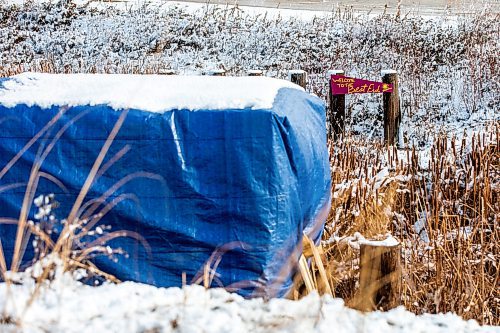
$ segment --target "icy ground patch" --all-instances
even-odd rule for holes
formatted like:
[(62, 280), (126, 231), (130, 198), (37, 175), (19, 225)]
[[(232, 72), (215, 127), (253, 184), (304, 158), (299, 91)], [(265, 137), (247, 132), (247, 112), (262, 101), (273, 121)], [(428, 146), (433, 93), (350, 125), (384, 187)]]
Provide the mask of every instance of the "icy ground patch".
[[(194, 285), (181, 288), (157, 288), (153, 286), (129, 282), (116, 285), (108, 284), (97, 287), (86, 286), (74, 281), (70, 276), (63, 276), (53, 281), (50, 286), (45, 287), (29, 308), (24, 307), (34, 288), (28, 284), (14, 285), (9, 289), (5, 283), (0, 284), (0, 308), (3, 319), (8, 318), (12, 321), (21, 316), (21, 327), (23, 332), (76, 332), (80, 333), (87, 332), (194, 332), (216, 333), (227, 332), (235, 333), (242, 332), (381, 332), (385, 333), (394, 332), (500, 332), (499, 328), (481, 327), (474, 321), (464, 321), (454, 314), (445, 314), (416, 316), (401, 307), (388, 312), (375, 312), (364, 314), (345, 307), (343, 301), (326, 296), (320, 297), (315, 292), (297, 302), (283, 299), (273, 299), (268, 302), (261, 299), (246, 300), (240, 296), (229, 293), (222, 289), (212, 289), (206, 290), (200, 286)], [(0, 330), (10, 333), (17, 332), (15, 324), (0, 324)]]

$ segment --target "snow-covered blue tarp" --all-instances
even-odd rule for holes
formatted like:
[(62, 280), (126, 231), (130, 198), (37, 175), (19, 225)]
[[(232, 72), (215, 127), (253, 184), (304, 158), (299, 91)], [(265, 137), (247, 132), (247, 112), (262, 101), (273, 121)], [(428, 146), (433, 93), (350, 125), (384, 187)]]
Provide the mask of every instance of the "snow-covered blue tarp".
[[(100, 269), (122, 280), (131, 280), (163, 286), (180, 286), (184, 278), (189, 283), (199, 278), (207, 264), (211, 267), (217, 266), (211, 285), (229, 287), (246, 296), (282, 296), (287, 292), (301, 249), (303, 232), (318, 241), (330, 206), (330, 175), (326, 140), (324, 103), (290, 82), (262, 77), (204, 77), (140, 75), (56, 75), (28, 73), (0, 80), (0, 173), (0, 217), (16, 219), (19, 215), (31, 169), (43, 150), (56, 138), (55, 145), (42, 164), (36, 195), (53, 193), (60, 206), (54, 211), (60, 220), (67, 216), (97, 157), (116, 122), (126, 109), (127, 115), (102, 164), (105, 169), (93, 183), (84, 202), (111, 194), (95, 213), (109, 203), (114, 207), (101, 220), (111, 228), (83, 238), (87, 245), (104, 233), (125, 230), (142, 235), (151, 249), (132, 237), (117, 238), (106, 244), (115, 249), (122, 248), (130, 256), (116, 256), (117, 261), (102, 255), (92, 259)], [(16, 224), (1, 224), (0, 231), (2, 245), (9, 264), (13, 253)], [(23, 264), (28, 264), (34, 252), (29, 241)], [(23, 147), (39, 133), (43, 133), (30, 148), (23, 152)], [(42, 130), (59, 113), (63, 114), (46, 130)], [(32, 220), (37, 210), (33, 204), (29, 214)], [(6, 170), (5, 166), (14, 159), (15, 163)]]

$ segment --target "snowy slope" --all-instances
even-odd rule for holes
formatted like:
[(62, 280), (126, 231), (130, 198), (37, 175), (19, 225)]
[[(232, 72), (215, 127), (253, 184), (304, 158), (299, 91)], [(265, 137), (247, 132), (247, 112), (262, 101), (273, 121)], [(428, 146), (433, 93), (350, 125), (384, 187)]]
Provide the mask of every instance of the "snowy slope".
[[(24, 308), (32, 289), (28, 284), (12, 286), (10, 290), (5, 284), (0, 284), (0, 309), (7, 309), (3, 317), (13, 319), (22, 316), (22, 328), (24, 332), (90, 332), (197, 332), (214, 333), (229, 332), (233, 333), (244, 332), (380, 332), (384, 333), (397, 332), (500, 332), (500, 328), (488, 327), (481, 327), (474, 321), (464, 321), (456, 315), (448, 314), (415, 316), (401, 307), (388, 312), (375, 312), (364, 314), (345, 307), (342, 300), (325, 296), (321, 298), (315, 292), (299, 301), (276, 299), (266, 302), (261, 299), (246, 300), (235, 294), (231, 294), (221, 289), (208, 289), (194, 285), (181, 288), (171, 288), (167, 289), (129, 282), (117, 285), (107, 284), (96, 288), (82, 285), (66, 275), (57, 279), (37, 297), (31, 307)], [(1, 332), (14, 332), (14, 324), (0, 325)]]

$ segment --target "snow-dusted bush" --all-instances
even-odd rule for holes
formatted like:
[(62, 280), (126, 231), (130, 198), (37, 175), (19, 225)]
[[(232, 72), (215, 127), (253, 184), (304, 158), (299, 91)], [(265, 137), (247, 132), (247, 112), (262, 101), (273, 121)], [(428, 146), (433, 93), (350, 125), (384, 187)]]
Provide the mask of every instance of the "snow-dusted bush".
[[(218, 7), (210, 6), (194, 11), (183, 7), (150, 5), (125, 10), (110, 6), (89, 4), (77, 6), (67, 0), (54, 4), (47, 3), (38, 5), (28, 3), (23, 6), (0, 5), (0, 77), (26, 71), (132, 73), (156, 73), (164, 69), (172, 69), (184, 74), (223, 67), (230, 75), (244, 75), (248, 69), (263, 69), (267, 75), (284, 78), (288, 69), (302, 68), (309, 73), (309, 91), (326, 98), (327, 86), (324, 73), (330, 69), (343, 69), (349, 75), (379, 80), (381, 69), (393, 68), (400, 73), (403, 119), (402, 129), (409, 140), (423, 147), (430, 144), (430, 134), (435, 133), (442, 127), (474, 126), (497, 116), (494, 112), (499, 106), (498, 91), (499, 69), (497, 55), (499, 51), (499, 15), (486, 12), (460, 17), (442, 17), (427, 19), (420, 17), (379, 15), (375, 17), (344, 15), (340, 13), (320, 14), (312, 19), (286, 18), (264, 14), (249, 14), (237, 7)], [(382, 115), (379, 96), (374, 95), (350, 96), (348, 129), (365, 137), (380, 138), (382, 134)]]

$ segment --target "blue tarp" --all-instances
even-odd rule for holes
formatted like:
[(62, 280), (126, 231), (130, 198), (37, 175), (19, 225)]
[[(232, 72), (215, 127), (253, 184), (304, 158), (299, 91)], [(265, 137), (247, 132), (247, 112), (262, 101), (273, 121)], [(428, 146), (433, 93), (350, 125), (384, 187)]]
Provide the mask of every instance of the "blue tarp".
[[(301, 250), (302, 233), (305, 229), (316, 241), (320, 237), (330, 205), (330, 173), (326, 140), (324, 103), (320, 99), (298, 90), (283, 87), (279, 92), (271, 109), (173, 110), (163, 113), (154, 113), (131, 109), (107, 155), (105, 163), (127, 144), (131, 150), (107, 170), (93, 185), (85, 200), (96, 198), (129, 175), (137, 175), (114, 191), (108, 202), (127, 192), (138, 198), (121, 201), (102, 221), (113, 229), (135, 231), (146, 239), (151, 249), (150, 253), (134, 238), (115, 239), (108, 244), (114, 248), (123, 248), (129, 255), (129, 259), (119, 255), (117, 263), (104, 256), (93, 259), (98, 267), (122, 280), (132, 280), (162, 286), (180, 286), (185, 272), (188, 283), (197, 275), (214, 252), (223, 254), (212, 285), (232, 286), (243, 296), (283, 296), (290, 287), (292, 274)], [(59, 218), (66, 217), (102, 146), (121, 113), (105, 105), (70, 107), (48, 134), (41, 137), (0, 180), (0, 186), (27, 182), (40, 145), (46, 145), (64, 125), (83, 112), (87, 112), (65, 131), (40, 169), (54, 176), (66, 186), (67, 193), (47, 179), (41, 177), (36, 195), (53, 193), (60, 206), (56, 211)], [(62, 107), (43, 109), (37, 106), (18, 105), (12, 108), (0, 105), (0, 171), (28, 142)], [(19, 187), (0, 192), (0, 217), (17, 218), (26, 188)], [(16, 225), (0, 225), (0, 235), (7, 259), (12, 257)], [(32, 252), (29, 244), (24, 263), (29, 263)], [(31, 219), (36, 211), (34, 206), (31, 213)]]

